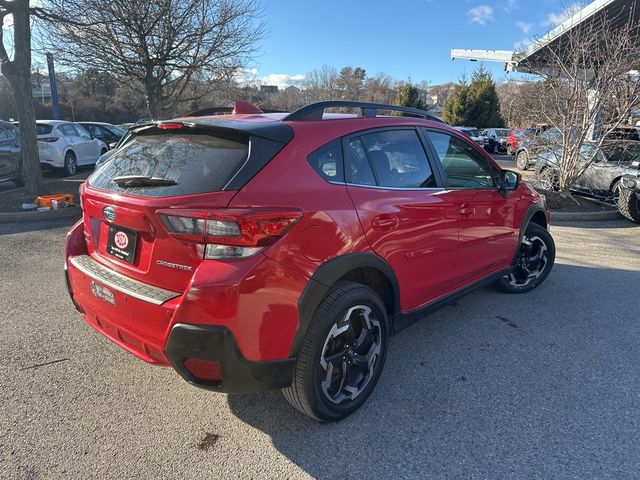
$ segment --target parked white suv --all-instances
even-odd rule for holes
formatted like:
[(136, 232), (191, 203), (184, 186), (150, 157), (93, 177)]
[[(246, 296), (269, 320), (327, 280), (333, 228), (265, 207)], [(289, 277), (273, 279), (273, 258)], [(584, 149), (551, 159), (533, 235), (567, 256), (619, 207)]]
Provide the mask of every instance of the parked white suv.
[(81, 126), (71, 122), (55, 120), (43, 120), (36, 123), (38, 139), (38, 146), (40, 163), (63, 169), (66, 175), (75, 175), (78, 166), (95, 164), (99, 157), (108, 151), (108, 146), (103, 142), (94, 138)]

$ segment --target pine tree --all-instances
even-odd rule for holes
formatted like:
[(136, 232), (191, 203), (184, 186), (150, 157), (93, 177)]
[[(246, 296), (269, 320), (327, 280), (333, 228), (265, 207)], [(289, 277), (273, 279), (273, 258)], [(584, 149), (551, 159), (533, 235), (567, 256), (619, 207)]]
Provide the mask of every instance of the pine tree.
[(411, 82), (407, 81), (402, 86), (399, 90), (395, 101), (396, 105), (404, 106), (409, 107), (426, 110), (427, 109), (425, 104), (420, 98), (420, 92), (417, 87), (413, 86)]
[(468, 104), (465, 115), (465, 125), (477, 127), (503, 127), (505, 123), (501, 113), (499, 100), (493, 79), (490, 73), (481, 64), (480, 67), (474, 72), (468, 93)]
[(448, 123), (452, 125), (465, 125), (469, 99), (469, 93), (470, 87), (465, 78), (461, 78), (457, 84), (454, 87), (453, 91), (446, 101), (443, 107), (443, 119)]

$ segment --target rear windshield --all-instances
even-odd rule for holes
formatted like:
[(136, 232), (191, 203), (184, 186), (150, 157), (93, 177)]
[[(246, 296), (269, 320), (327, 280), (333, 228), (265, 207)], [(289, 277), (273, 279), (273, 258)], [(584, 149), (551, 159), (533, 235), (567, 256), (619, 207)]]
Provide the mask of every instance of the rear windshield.
[[(248, 156), (248, 137), (241, 135), (231, 135), (217, 136), (206, 134), (172, 134), (137, 135), (129, 142), (118, 149), (110, 159), (89, 178), (89, 184), (94, 187), (111, 191), (150, 197), (162, 197), (206, 193), (220, 191), (241, 168)], [(120, 187), (112, 179), (123, 176), (140, 176), (158, 178), (175, 181), (177, 185)]]
[(42, 124), (36, 124), (37, 135), (44, 135), (49, 134), (51, 133), (53, 128), (52, 125)]

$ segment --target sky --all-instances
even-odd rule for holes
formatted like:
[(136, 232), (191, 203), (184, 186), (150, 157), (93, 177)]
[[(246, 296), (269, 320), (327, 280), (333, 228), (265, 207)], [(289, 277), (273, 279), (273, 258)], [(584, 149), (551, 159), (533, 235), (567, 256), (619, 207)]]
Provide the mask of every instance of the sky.
[[(410, 80), (415, 83), (427, 81), (431, 86), (457, 80), (463, 75), (470, 76), (478, 64), (463, 60), (451, 61), (450, 48), (512, 50), (546, 33), (564, 20), (569, 12), (575, 9), (579, 2), (564, 0), (329, 0), (316, 1), (294, 0), (264, 0), (264, 19), (267, 35), (261, 42), (260, 54), (250, 67), (250, 73), (265, 83), (283, 86), (301, 83), (306, 73), (324, 65), (334, 66), (338, 69), (344, 66), (362, 66), (370, 76), (382, 72), (398, 80)], [(504, 73), (503, 64), (488, 63), (484, 65), (491, 71), (496, 81), (507, 80), (511, 74)]]

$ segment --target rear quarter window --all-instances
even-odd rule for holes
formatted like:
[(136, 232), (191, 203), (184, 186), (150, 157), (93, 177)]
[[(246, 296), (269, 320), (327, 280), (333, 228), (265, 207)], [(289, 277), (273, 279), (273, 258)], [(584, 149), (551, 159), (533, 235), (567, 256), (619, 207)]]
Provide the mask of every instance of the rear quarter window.
[(324, 179), (331, 182), (344, 182), (342, 147), (341, 139), (337, 139), (311, 153), (307, 159), (312, 168)]
[[(221, 191), (243, 165), (248, 156), (248, 135), (231, 135), (217, 136), (209, 134), (191, 133), (178, 134), (159, 134), (137, 135), (130, 141), (118, 149), (110, 161), (106, 163), (89, 178), (89, 184), (93, 187), (111, 191), (150, 197), (164, 197), (206, 193)], [(162, 178), (175, 181), (177, 185), (134, 187), (120, 187), (112, 179), (123, 176), (142, 176)]]
[(37, 135), (46, 135), (51, 133), (53, 128), (52, 125), (42, 124), (38, 124), (36, 125)]

